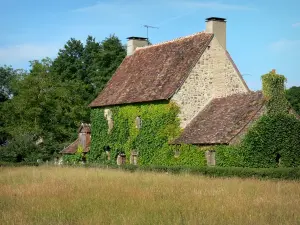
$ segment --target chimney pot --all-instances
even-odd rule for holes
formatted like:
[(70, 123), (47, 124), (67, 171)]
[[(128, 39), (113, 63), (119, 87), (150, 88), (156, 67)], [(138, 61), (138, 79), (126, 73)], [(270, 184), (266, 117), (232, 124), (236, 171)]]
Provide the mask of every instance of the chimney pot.
[(222, 47), (226, 50), (226, 19), (224, 18), (214, 17), (210, 17), (206, 19), (206, 32), (211, 33), (213, 33), (216, 38)]
[(127, 40), (128, 40), (127, 43), (127, 56), (132, 55), (136, 49), (136, 48), (141, 47), (149, 46), (148, 45), (148, 39), (146, 38), (141, 37), (137, 37), (131, 36), (133, 37), (128, 37)]

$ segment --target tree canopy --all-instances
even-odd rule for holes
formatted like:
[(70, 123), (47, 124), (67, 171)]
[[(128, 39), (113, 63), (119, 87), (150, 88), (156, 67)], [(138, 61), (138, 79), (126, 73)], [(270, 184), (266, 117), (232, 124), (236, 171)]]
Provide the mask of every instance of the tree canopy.
[[(6, 146), (0, 148), (0, 160), (18, 161), (27, 160), (46, 159), (50, 158), (75, 139), (77, 135), (77, 129), (81, 122), (90, 122), (90, 111), (88, 105), (97, 95), (103, 88), (125, 56), (126, 52), (119, 39), (115, 36), (110, 36), (101, 42), (97, 42), (94, 37), (88, 36), (85, 44), (78, 40), (71, 38), (58, 53), (57, 57), (53, 61), (49, 58), (30, 61), (30, 71), (15, 70), (11, 67), (0, 67), (0, 84), (1, 88), (0, 93), (0, 126), (1, 144)], [(14, 150), (15, 146), (24, 146), (21, 148)]]
[(288, 100), (292, 106), (295, 111), (300, 115), (300, 87), (292, 86), (294, 87), (292, 87), (286, 91), (286, 96)]

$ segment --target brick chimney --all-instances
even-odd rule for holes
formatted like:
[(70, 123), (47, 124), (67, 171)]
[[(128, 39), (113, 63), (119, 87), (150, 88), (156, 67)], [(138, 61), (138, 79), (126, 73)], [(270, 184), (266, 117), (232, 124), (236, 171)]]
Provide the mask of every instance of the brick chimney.
[(127, 56), (128, 56), (133, 54), (137, 47), (143, 47), (148, 46), (148, 42), (147, 38), (139, 37), (128, 37), (127, 40), (128, 40), (127, 43)]
[(211, 17), (206, 19), (206, 32), (214, 34), (218, 41), (225, 50), (226, 50), (226, 20), (225, 18)]

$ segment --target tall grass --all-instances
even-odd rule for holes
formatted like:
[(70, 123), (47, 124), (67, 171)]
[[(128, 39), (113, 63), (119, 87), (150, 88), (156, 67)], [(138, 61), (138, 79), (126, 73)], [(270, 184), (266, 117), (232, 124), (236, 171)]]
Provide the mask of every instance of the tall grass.
[(22, 167), (18, 168), (0, 168), (0, 224), (57, 224), (131, 224), (135, 225), (148, 224), (240, 224), (244, 225), (251, 224), (300, 224), (300, 183), (295, 181), (274, 181), (232, 178), (228, 179), (217, 179), (188, 175), (174, 175), (158, 173), (149, 173), (141, 172), (131, 173), (122, 171), (88, 168), (31, 167)]

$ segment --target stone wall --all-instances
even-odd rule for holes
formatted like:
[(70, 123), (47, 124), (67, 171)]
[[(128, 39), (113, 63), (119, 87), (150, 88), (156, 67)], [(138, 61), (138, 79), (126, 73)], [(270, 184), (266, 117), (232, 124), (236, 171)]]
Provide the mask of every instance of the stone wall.
[(236, 69), (227, 55), (225, 51), (214, 37), (212, 41), (192, 70), (184, 83), (178, 91), (174, 95), (171, 100), (175, 102), (181, 109), (179, 116), (181, 123), (181, 127), (185, 128), (188, 123), (214, 98), (227, 96), (235, 93), (244, 92), (248, 92), (249, 90)]

